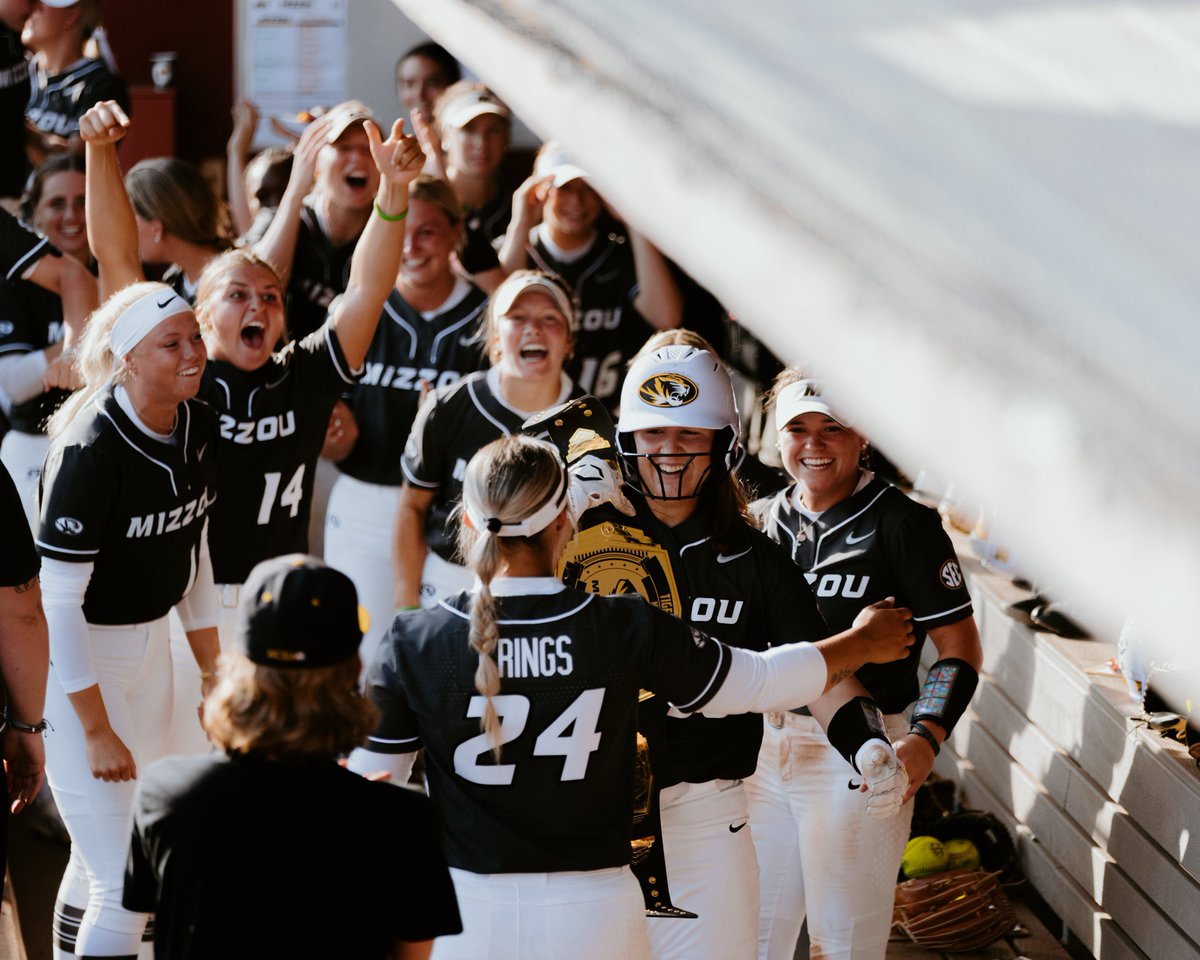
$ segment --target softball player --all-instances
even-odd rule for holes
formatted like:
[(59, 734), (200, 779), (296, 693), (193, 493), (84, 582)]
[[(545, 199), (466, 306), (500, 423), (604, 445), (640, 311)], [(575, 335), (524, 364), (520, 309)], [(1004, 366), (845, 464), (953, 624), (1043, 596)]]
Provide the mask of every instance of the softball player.
[[(713, 352), (681, 343), (661, 346), (660, 341), (689, 336), (684, 331), (656, 337), (634, 361), (623, 385), (616, 441), (633, 518), (608, 505), (586, 512), (561, 568), (566, 585), (601, 593), (639, 592), (660, 608), (732, 646), (752, 650), (825, 637), (827, 630), (811, 593), (806, 590), (784, 551), (748, 523), (740, 487), (732, 473), (740, 457), (737, 410), (728, 373)], [(651, 915), (648, 923), (654, 957), (725, 960), (755, 956), (758, 909), (757, 870), (741, 781), (752, 774), (762, 735), (762, 719), (749, 713), (715, 720), (682, 716), (660, 697), (643, 702), (639, 725), (648, 740), (661, 827), (643, 826), (646, 833), (659, 833), (672, 904), (699, 917), (698, 921)], [(884, 750), (880, 767), (868, 776), (877, 805), (897, 789), (895, 758), (878, 722), (852, 707), (828, 732), (842, 754), (860, 765), (868, 741)], [(828, 714), (864, 690), (843, 674), (823, 702)]]
[(626, 225), (623, 230), (609, 218), (602, 218), (606, 203), (588, 182), (587, 173), (570, 162), (553, 141), (542, 146), (532, 176), (514, 193), (512, 219), (499, 255), (506, 272), (530, 266), (561, 277), (573, 292), (579, 329), (574, 360), (567, 371), (582, 390), (614, 408), (619, 395), (622, 371), (653, 330), (679, 327), (682, 310), (682, 298), (662, 255), (639, 233)]
[(43, 559), (42, 582), (53, 668), (48, 686), (46, 714), (53, 728), (47, 740), (47, 775), (72, 840), (72, 855), (60, 891), (55, 924), (56, 955), (127, 956), (136, 954), (147, 916), (123, 910), (120, 899), (135, 777), (140, 766), (163, 755), (171, 710), (172, 673), (167, 624), (167, 611), (178, 604), (205, 687), (211, 684), (218, 650), (211, 572), (202, 544), (205, 516), (216, 495), (217, 424), (210, 408), (196, 399), (206, 358), (200, 330), (190, 307), (167, 286), (141, 283), (118, 292), (91, 318), (81, 346), (80, 363), (85, 385), (56, 413), (42, 485), (37, 543)]
[(96, 102), (110, 99), (119, 101), (126, 110), (130, 104), (126, 83), (111, 71), (104, 60), (85, 58), (84, 45), (100, 24), (100, 0), (43, 0), (33, 5), (21, 31), (21, 39), (26, 48), (35, 52), (29, 67), (29, 98), (25, 111), (28, 124), (42, 136), (39, 153), (60, 150), (78, 142), (80, 117)]
[(453, 516), (461, 494), (465, 466), (477, 449), (498, 437), (519, 432), (528, 416), (566, 401), (574, 387), (562, 369), (574, 336), (574, 315), (568, 293), (555, 278), (533, 271), (520, 271), (506, 280), (495, 293), (488, 316), (488, 351), (493, 367), (433, 392), (421, 408), (408, 439), (402, 463), (405, 481), (396, 515), (394, 554), (396, 576), (395, 597), (398, 606), (432, 605), (441, 596), (469, 587), (473, 578), (456, 560), (457, 523)]
[[(859, 465), (868, 441), (841, 418), (816, 384), (790, 369), (776, 380), (774, 407), (783, 464), (796, 483), (753, 506), (763, 530), (788, 550), (814, 592), (823, 616), (834, 630), (844, 626), (862, 605), (890, 595), (912, 610), (916, 642), (907, 657), (893, 664), (864, 666), (856, 676), (885, 715), (886, 729), (907, 771), (909, 787), (903, 798), (906, 802), (929, 774), (940, 744), (963, 711), (975, 687), (982, 656), (970, 600), (955, 553), (936, 513), (918, 504)], [(759, 862), (762, 897), (759, 932), (760, 958), (790, 960), (806, 912), (813, 953), (840, 960), (883, 960), (889, 933), (895, 880), (909, 832), (913, 804), (905, 802), (898, 816), (881, 820), (868, 817), (859, 796), (846, 790), (846, 764), (825, 740), (814, 718), (803, 711), (768, 715), (756, 774), (748, 782), (751, 824)], [(916, 681), (920, 652), (927, 635), (940, 654), (922, 693)], [(911, 725), (903, 713), (916, 700)]]
[[(9, 417), (10, 429), (0, 444), (0, 457), (16, 482), (31, 526), (36, 524), (36, 490), (49, 442), (45, 432), (45, 422), (67, 395), (63, 390), (47, 390), (43, 380), (62, 367), (64, 328), (61, 297), (33, 282), (16, 279), (0, 283), (0, 406)], [(84, 220), (84, 159), (76, 155), (58, 155), (42, 163), (32, 175), (22, 202), (22, 217), (59, 250), (85, 263), (90, 259)]]
[(479, 368), (482, 361), (482, 342), (477, 335), (488, 299), (480, 290), (454, 274), (450, 257), (462, 235), (461, 211), (452, 191), (441, 181), (422, 175), (413, 182), (403, 262), (368, 353), (364, 374), (349, 397), (359, 434), (351, 452), (338, 465), (341, 473), (331, 492), (325, 530), (325, 559), (351, 577), (372, 620), (364, 640), (364, 663), (384, 633), (395, 607), (395, 580), (392, 568), (392, 535), (403, 476), (401, 465), (405, 441), (425, 391), (445, 389)]
[(378, 171), (372, 160), (364, 125), (375, 118), (364, 105), (354, 100), (338, 105), (306, 128), (296, 147), (293, 171), (278, 209), (261, 237), (250, 235), (256, 253), (273, 266), (287, 286), (290, 334), (298, 340), (322, 326), (333, 299), (347, 288), (354, 249), (371, 216), (373, 199), (378, 188)]
[[(648, 958), (642, 899), (627, 866), (639, 688), (655, 688), (682, 713), (701, 709), (715, 714), (759, 710), (793, 690), (807, 698), (820, 695), (831, 676), (866, 653), (884, 658), (901, 655), (907, 644), (907, 624), (893, 611), (875, 611), (876, 625), (815, 646), (796, 645), (760, 658), (732, 648), (632, 597), (599, 598), (567, 589), (552, 576), (557, 557), (572, 534), (567, 474), (552, 445), (520, 434), (493, 441), (472, 457), (464, 476), (462, 550), (479, 581), (475, 591), (443, 599), (433, 608), (399, 615), (371, 668), (367, 688), (383, 714), (378, 729), (350, 760), (353, 770), (391, 769), (395, 783), (404, 782), (413, 751), (424, 746), (431, 794), (445, 821), (447, 851), (465, 928), (461, 936), (437, 940), (434, 958)], [(868, 633), (884, 639), (876, 648), (864, 640)]]
[(511, 135), (512, 112), (489, 88), (479, 82), (465, 80), (453, 84), (438, 98), (433, 115), (435, 130), (428, 129), (426, 115), (420, 110), (413, 114), (414, 127), (432, 161), (428, 171), (449, 183), (464, 208), (465, 238), (458, 258), (462, 269), (475, 283), (492, 293), (504, 278), (496, 248), (503, 238), (511, 218), (513, 191), (504, 174), (503, 166)]

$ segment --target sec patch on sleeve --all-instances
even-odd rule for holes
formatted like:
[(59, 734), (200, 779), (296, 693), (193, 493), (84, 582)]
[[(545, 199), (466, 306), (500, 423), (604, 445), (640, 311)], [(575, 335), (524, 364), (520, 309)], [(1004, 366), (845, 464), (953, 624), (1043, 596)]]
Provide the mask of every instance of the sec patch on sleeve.
[(963, 585), (964, 579), (960, 566), (955, 560), (947, 560), (942, 565), (939, 571), (939, 578), (943, 585), (948, 589), (954, 590), (958, 589)]

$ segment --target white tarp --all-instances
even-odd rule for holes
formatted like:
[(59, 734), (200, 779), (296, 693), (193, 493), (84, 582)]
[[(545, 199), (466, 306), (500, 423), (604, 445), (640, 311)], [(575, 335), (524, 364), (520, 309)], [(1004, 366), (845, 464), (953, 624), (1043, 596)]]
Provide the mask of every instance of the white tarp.
[(1200, 584), (1200, 387), (1194, 370), (1200, 348), (1200, 6), (1192, 2), (977, 3), (660, 0), (394, 0), (404, 12), (484, 78), (541, 134), (561, 140), (620, 210), (713, 291), (784, 358), (817, 369), (871, 436), (911, 474), (930, 469), (995, 510), (996, 523), (1029, 572), (1082, 607), (1087, 622), (1113, 638), (1122, 617), (1135, 612), (1146, 634), (1192, 642), (1190, 591)]

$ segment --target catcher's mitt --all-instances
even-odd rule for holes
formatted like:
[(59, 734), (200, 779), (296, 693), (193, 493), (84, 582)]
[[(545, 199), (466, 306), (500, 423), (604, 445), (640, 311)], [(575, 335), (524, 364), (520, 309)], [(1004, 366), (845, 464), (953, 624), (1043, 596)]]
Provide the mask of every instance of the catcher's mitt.
[(1008, 934), (1017, 922), (1010, 903), (998, 884), (998, 874), (984, 871), (958, 870), (902, 882), (897, 886), (892, 924), (900, 929), (914, 942), (929, 949), (950, 952), (978, 950)]

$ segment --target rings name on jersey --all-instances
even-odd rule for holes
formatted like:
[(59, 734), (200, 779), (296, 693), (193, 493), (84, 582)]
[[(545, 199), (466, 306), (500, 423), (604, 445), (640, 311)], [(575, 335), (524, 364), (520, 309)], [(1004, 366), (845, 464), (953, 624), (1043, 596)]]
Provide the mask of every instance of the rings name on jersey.
[(220, 414), (219, 421), (220, 436), (237, 444), (248, 445), (257, 442), (265, 442), (292, 435), (296, 429), (295, 411), (289, 409), (286, 413), (273, 415), (250, 421), (239, 421), (227, 414)]
[(505, 679), (560, 676), (570, 676), (574, 669), (574, 662), (570, 647), (573, 639), (565, 634), (560, 636), (499, 637), (496, 648), (496, 660), (501, 677)]
[(450, 385), (463, 378), (460, 372), (451, 370), (439, 371), (434, 368), (419, 368), (404, 366), (396, 366), (379, 362), (368, 361), (365, 365), (363, 374), (358, 382), (358, 386), (375, 386), (400, 390), (420, 391), (423, 384), (427, 384), (429, 389), (439, 389)]
[(637, 593), (661, 610), (676, 616), (680, 615), (679, 593), (672, 573), (669, 555), (665, 548), (636, 531), (615, 523), (605, 522), (581, 532), (571, 543), (561, 562), (560, 579), (570, 587), (603, 595), (617, 595)]
[(653, 376), (642, 383), (638, 389), (638, 396), (644, 402), (654, 407), (671, 408), (684, 406), (694, 401), (699, 395), (699, 390), (696, 384), (686, 376), (674, 373), (667, 373)]

